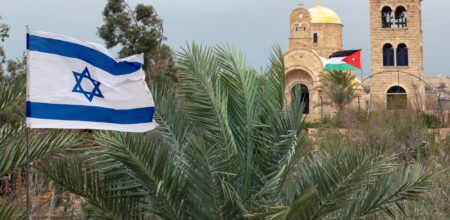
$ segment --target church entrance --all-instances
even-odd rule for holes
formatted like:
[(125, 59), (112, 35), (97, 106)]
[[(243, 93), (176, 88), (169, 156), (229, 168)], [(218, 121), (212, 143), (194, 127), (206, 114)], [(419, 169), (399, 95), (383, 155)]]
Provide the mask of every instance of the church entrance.
[(301, 93), (301, 98), (300, 96), (301, 102), (304, 106), (303, 114), (309, 114), (310, 112), (310, 99), (309, 90), (307, 86), (303, 84), (297, 84), (292, 88), (292, 92), (300, 91)]
[(407, 94), (404, 88), (403, 88), (399, 86), (392, 86), (387, 92), (387, 109), (390, 110), (406, 110), (407, 108)]

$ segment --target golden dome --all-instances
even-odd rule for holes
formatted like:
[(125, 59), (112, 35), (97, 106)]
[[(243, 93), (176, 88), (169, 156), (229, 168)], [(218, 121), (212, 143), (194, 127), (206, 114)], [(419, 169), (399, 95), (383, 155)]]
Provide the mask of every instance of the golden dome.
[(318, 5), (317, 7), (312, 8), (308, 9), (308, 10), (311, 15), (311, 19), (312, 17), (311, 23), (327, 23), (338, 24), (342, 24), (342, 23), (338, 15), (332, 10), (328, 8)]

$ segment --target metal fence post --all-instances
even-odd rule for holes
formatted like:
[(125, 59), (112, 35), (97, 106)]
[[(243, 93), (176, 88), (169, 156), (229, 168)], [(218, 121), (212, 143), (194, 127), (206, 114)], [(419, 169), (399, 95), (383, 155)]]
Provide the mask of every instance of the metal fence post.
[(441, 123), (444, 123), (445, 120), (444, 117), (442, 105), (440, 97), (441, 97), (441, 93), (439, 93), (438, 100), (439, 109), (441, 118)]
[(361, 111), (360, 98), (360, 96), (356, 97), (358, 98), (358, 113), (362, 112)]
[(322, 96), (320, 96), (320, 100), (321, 104), (320, 111), (321, 119), (322, 121), (324, 116), (323, 113), (324, 115), (323, 108), (323, 100)]

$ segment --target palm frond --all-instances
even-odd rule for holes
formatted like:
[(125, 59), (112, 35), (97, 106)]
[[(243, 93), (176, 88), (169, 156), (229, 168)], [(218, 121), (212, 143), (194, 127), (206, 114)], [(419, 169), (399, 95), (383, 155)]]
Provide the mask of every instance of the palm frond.
[(381, 211), (392, 217), (393, 210), (397, 209), (404, 214), (401, 204), (402, 201), (414, 201), (418, 199), (420, 195), (428, 189), (431, 185), (431, 179), (432, 175), (427, 174), (423, 166), (419, 165), (415, 165), (410, 167), (401, 167), (397, 169), (392, 173), (384, 175), (375, 182), (367, 191), (367, 193), (361, 203), (357, 210), (354, 209), (353, 213), (357, 213), (361, 217), (369, 216), (373, 214)]
[(182, 147), (186, 141), (186, 138), (192, 126), (190, 125), (186, 115), (181, 109), (180, 103), (177, 101), (174, 89), (168, 86), (163, 83), (154, 82), (152, 87), (153, 89), (152, 94), (154, 98), (157, 109), (155, 116), (155, 119), (159, 125), (156, 132), (162, 136), (164, 141), (171, 147), (175, 150), (179, 151), (182, 150)]
[[(29, 147), (29, 161), (31, 162), (42, 159), (48, 156), (65, 152), (72, 149), (85, 146), (85, 142), (82, 137), (82, 133), (70, 131), (62, 131), (57, 130), (43, 133), (35, 132), (30, 134)], [(25, 141), (24, 133), (20, 133), (24, 136), (0, 149), (0, 175), (2, 175), (18, 168), (26, 164), (27, 160), (26, 139)]]
[(292, 100), (296, 103), (292, 105), (285, 105), (284, 86), (284, 57), (279, 47), (275, 47), (270, 60), (270, 65), (266, 73), (260, 77), (260, 87), (258, 93), (258, 104), (257, 109), (261, 110), (258, 121), (259, 128), (257, 136), (258, 140), (258, 164), (264, 169), (266, 174), (275, 172), (280, 162), (287, 152), (291, 151), (295, 141), (298, 142), (301, 124), (301, 105), (297, 102), (301, 99), (294, 97)]
[(182, 108), (192, 124), (198, 132), (208, 139), (222, 145), (229, 150), (228, 158), (237, 153), (237, 147), (233, 137), (228, 119), (227, 106), (227, 95), (218, 85), (220, 75), (216, 57), (213, 50), (209, 48), (204, 48), (195, 44), (184, 49), (177, 57), (178, 59), (177, 66), (179, 70), (178, 75), (180, 80), (177, 86), (177, 97), (180, 99)]
[(258, 101), (259, 78), (255, 70), (254, 70), (247, 65), (244, 57), (241, 52), (231, 46), (223, 46), (216, 49), (217, 58), (217, 62), (221, 72), (220, 81), (222, 90), (227, 91), (228, 102), (227, 103), (228, 119), (233, 136), (239, 152), (236, 156), (236, 161), (241, 161), (238, 167), (235, 167), (236, 177), (237, 181), (243, 183), (238, 185), (236, 189), (243, 198), (246, 198), (249, 194), (248, 190), (249, 186), (255, 184), (254, 179), (259, 169), (255, 164), (254, 155), (257, 146), (259, 125), (258, 123), (260, 111), (258, 108)]
[[(255, 200), (259, 205), (271, 207), (269, 213), (277, 209), (277, 202), (285, 205), (285, 209), (277, 214), (282, 215), (286, 214), (290, 206), (297, 206), (296, 201), (309, 186), (315, 186), (319, 197), (316, 203), (301, 214), (301, 219), (320, 219), (329, 216), (334, 216), (337, 210), (355, 210), (367, 197), (369, 201), (373, 201), (373, 195), (370, 200), (366, 194), (360, 194), (368, 188), (379, 189), (381, 179), (386, 178), (390, 180), (397, 175), (392, 173), (393, 169), (398, 165), (395, 162), (396, 156), (387, 154), (379, 154), (368, 152), (346, 152), (335, 156), (327, 155), (314, 155), (309, 158), (302, 158), (296, 165), (290, 178), (296, 178), (287, 184), (281, 185), (285, 174), (283, 169), (266, 184), (261, 190)], [(423, 171), (413, 176), (404, 175), (402, 180), (409, 183), (427, 179)], [(385, 204), (376, 204), (379, 209), (373, 212), (381, 211)], [(285, 197), (279, 197), (276, 192), (285, 192)], [(421, 192), (426, 189), (426, 185), (422, 185)], [(405, 198), (395, 197), (400, 199), (394, 202), (405, 200)], [(411, 196), (416, 199), (417, 194)]]
[(23, 77), (17, 77), (12, 80), (4, 80), (0, 83), (2, 84), (0, 88), (0, 109), (4, 109), (5, 108), (10, 104), (15, 101), (18, 101), (25, 100), (25, 78)]
[(305, 163), (303, 163), (299, 172), (303, 173), (300, 187), (311, 184), (316, 185), (321, 198), (320, 205), (313, 209), (311, 219), (318, 219), (331, 213), (339, 209), (350, 206), (356, 202), (360, 191), (362, 189), (373, 184), (376, 179), (381, 175), (390, 173), (392, 169), (396, 166), (395, 162), (396, 156), (382, 154), (382, 155), (365, 152), (346, 152), (334, 157), (328, 155), (318, 156), (313, 156)]
[(222, 90), (227, 91), (227, 106), (229, 118), (229, 124), (232, 131), (234, 140), (235, 140), (241, 154), (247, 154), (246, 151), (252, 151), (253, 143), (252, 137), (255, 130), (255, 122), (257, 119), (259, 112), (257, 108), (257, 100), (258, 78), (255, 71), (248, 67), (242, 54), (232, 47), (218, 47), (216, 54), (217, 54), (217, 61), (221, 71), (221, 75), (220, 77)]
[[(102, 178), (100, 174), (92, 170), (86, 166), (81, 158), (73, 155), (69, 158), (57, 158), (52, 160), (52, 162), (45, 162), (38, 167), (39, 170), (56, 183), (73, 193), (86, 199), (89, 204), (93, 207), (95, 207), (95, 211), (91, 212), (89, 217), (93, 217), (105, 219), (138, 219), (142, 214), (140, 207), (143, 202), (140, 197), (136, 197), (130, 196), (130, 192), (138, 193), (134, 188), (126, 187), (121, 186), (119, 182), (111, 182), (107, 179)], [(116, 189), (120, 187), (120, 190)]]
[[(278, 196), (288, 188), (291, 188), (287, 180), (288, 176), (293, 172), (295, 172), (296, 164), (300, 161), (303, 156), (301, 149), (304, 145), (303, 138), (301, 134), (302, 127), (301, 118), (303, 111), (304, 105), (301, 101), (301, 93), (297, 91), (291, 94), (291, 103), (285, 107), (280, 115), (281, 116), (279, 121), (281, 125), (275, 133), (281, 135), (278, 137), (274, 137), (276, 141), (269, 146), (275, 151), (260, 155), (266, 163), (267, 169), (271, 172), (266, 177), (266, 182), (259, 192), (254, 195), (253, 200), (257, 197), (264, 196), (268, 194), (272, 194)], [(276, 160), (277, 161), (270, 164), (266, 162), (272, 160)], [(264, 136), (269, 136), (269, 134), (265, 134)], [(272, 135), (275, 131), (271, 131)]]
[(2, 201), (0, 198), (0, 219), (9, 220), (15, 219), (18, 220), (23, 220), (27, 219), (26, 213), (19, 211), (19, 208), (15, 206), (13, 202), (8, 200)]
[[(124, 165), (127, 170), (127, 174), (139, 181), (139, 183), (147, 192), (145, 196), (150, 199), (148, 208), (158, 215), (170, 219), (180, 219), (183, 214), (179, 206), (182, 202), (182, 192), (178, 191), (177, 188), (182, 188), (183, 182), (177, 180), (183, 176), (178, 176), (174, 167), (176, 152), (171, 148), (163, 143), (161, 139), (152, 134), (137, 134), (114, 132), (101, 132), (96, 134), (96, 142), (103, 148), (102, 153), (109, 155), (117, 161)], [(167, 182), (165, 178), (170, 178)]]
[[(209, 148), (204, 141), (196, 137), (190, 137), (191, 141), (191, 146), (187, 149), (185, 159), (183, 162), (183, 169), (188, 181), (186, 189), (189, 196), (185, 199), (189, 201), (189, 210), (195, 210), (193, 217), (200, 219), (226, 219), (237, 212), (233, 209), (238, 209), (241, 202), (239, 197), (231, 184), (226, 183), (230, 176), (236, 175), (233, 173), (225, 173), (226, 168), (230, 162), (227, 158), (223, 157), (222, 149), (218, 146)], [(197, 204), (203, 204), (203, 207), (198, 207)]]
[(0, 151), (8, 146), (14, 142), (16, 142), (24, 137), (25, 133), (24, 130), (25, 132), (24, 126), (22, 126), (20, 122), (16, 124), (3, 124), (0, 128)]
[[(21, 78), (15, 78), (11, 80), (3, 80), (0, 84), (0, 111), (3, 112), (3, 110), (14, 104), (16, 102), (25, 101), (25, 81), (23, 77)], [(12, 123), (7, 122), (2, 120), (0, 123), (1, 126), (0, 131), (0, 151), (7, 146), (12, 142), (17, 140), (23, 137), (24, 133), (24, 127), (20, 121)], [(8, 118), (8, 115), (3, 116)]]

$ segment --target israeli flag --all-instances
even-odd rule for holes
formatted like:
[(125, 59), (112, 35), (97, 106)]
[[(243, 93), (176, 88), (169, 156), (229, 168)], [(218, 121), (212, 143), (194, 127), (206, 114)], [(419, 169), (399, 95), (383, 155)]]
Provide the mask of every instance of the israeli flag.
[(136, 55), (119, 60), (115, 59), (105, 47), (97, 44), (78, 40), (73, 38), (45, 32), (28, 30), (27, 37), (28, 63), (27, 92), (27, 126), (31, 128), (91, 129), (111, 130), (133, 132), (145, 132), (153, 129), (157, 126), (153, 117), (155, 110), (152, 96), (145, 82), (145, 74), (142, 69), (143, 61), (143, 55)]

